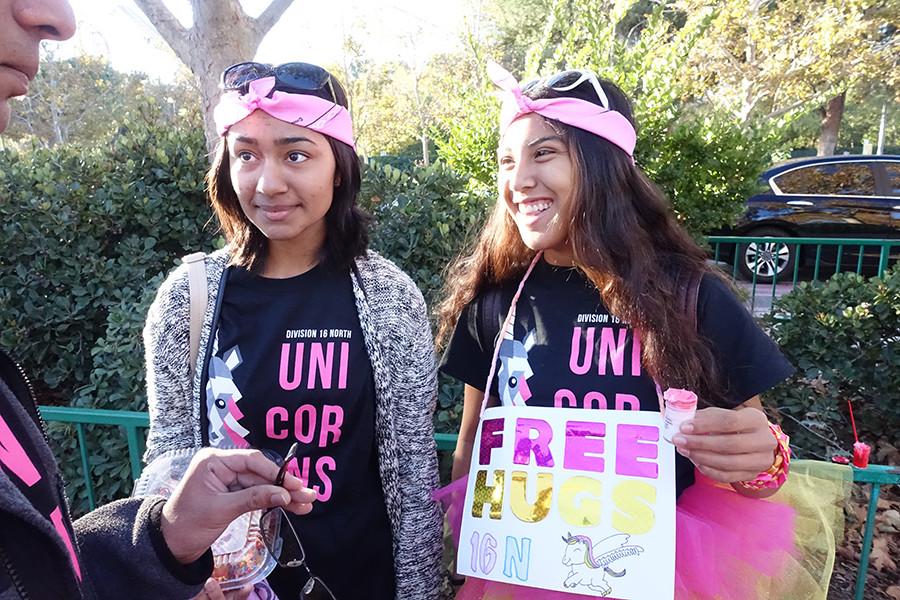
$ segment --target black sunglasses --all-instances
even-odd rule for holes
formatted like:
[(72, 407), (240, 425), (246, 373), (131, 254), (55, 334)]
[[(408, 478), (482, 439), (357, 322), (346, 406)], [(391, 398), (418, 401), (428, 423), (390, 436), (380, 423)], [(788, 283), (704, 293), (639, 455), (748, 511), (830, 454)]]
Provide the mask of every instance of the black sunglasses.
[[(334, 594), (320, 578), (312, 573), (307, 564), (305, 550), (289, 517), (282, 508), (278, 507), (267, 510), (260, 519), (260, 528), (265, 545), (280, 567), (287, 568), (303, 568), (306, 572), (308, 579), (301, 589), (299, 600), (337, 600)], [(295, 458), (298, 450), (298, 444), (294, 443), (284, 458), (275, 481), (276, 485), (282, 486), (288, 464)]]
[(224, 91), (237, 90), (244, 95), (250, 83), (261, 78), (272, 77), (276, 78), (276, 89), (291, 93), (299, 93), (318, 92), (327, 88), (330, 93), (332, 102), (337, 102), (330, 74), (319, 66), (300, 62), (285, 63), (275, 66), (270, 64), (254, 62), (243, 62), (228, 67), (223, 71), (220, 85)]

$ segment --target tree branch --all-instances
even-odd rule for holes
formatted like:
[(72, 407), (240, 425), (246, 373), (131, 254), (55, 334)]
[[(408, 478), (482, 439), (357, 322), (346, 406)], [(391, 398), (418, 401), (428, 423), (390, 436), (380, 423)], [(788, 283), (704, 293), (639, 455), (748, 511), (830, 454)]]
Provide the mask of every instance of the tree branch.
[(255, 27), (261, 38), (276, 24), (288, 7), (292, 4), (294, 0), (273, 0), (263, 12), (255, 21)]
[(795, 102), (788, 106), (772, 112), (766, 115), (765, 118), (769, 120), (777, 119), (784, 115), (802, 107), (807, 104), (811, 103), (814, 99), (814, 97), (808, 97)]
[(183, 63), (188, 64), (187, 57), (192, 49), (188, 38), (189, 30), (182, 26), (161, 0), (134, 0), (138, 6)]

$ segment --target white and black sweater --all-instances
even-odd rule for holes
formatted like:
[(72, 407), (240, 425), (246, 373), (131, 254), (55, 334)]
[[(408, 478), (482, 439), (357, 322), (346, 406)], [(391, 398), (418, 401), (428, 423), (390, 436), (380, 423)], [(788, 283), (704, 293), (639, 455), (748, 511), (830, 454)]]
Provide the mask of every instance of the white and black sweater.
[[(391, 262), (370, 250), (365, 257), (357, 259), (355, 272), (350, 273), (359, 318), (374, 377), (376, 401), (376, 435), (380, 474), (393, 537), (393, 550), (398, 600), (428, 600), (439, 596), (442, 543), (442, 521), (438, 506), (431, 498), (431, 492), (439, 485), (432, 418), (437, 396), (435, 351), (423, 296), (411, 279)], [(170, 449), (202, 446), (201, 395), (202, 366), (208, 354), (223, 273), (230, 259), (227, 248), (206, 256), (208, 301), (200, 339), (200, 350), (193, 380), (189, 376), (189, 290), (187, 265), (181, 265), (163, 282), (149, 311), (144, 331), (149, 412), (151, 425), (144, 458), (147, 462)]]

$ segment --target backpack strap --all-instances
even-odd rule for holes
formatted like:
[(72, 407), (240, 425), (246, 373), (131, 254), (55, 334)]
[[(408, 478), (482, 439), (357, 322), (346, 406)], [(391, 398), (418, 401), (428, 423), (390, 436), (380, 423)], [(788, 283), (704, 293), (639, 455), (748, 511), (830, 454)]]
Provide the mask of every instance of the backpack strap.
[(205, 253), (198, 252), (183, 256), (182, 261), (188, 265), (188, 276), (190, 305), (189, 350), (189, 370), (192, 381), (195, 372), (199, 350), (201, 329), (208, 302), (208, 296), (205, 260)]
[(697, 330), (698, 326), (697, 312), (699, 289), (702, 279), (703, 273), (699, 271), (692, 271), (680, 270), (676, 278), (676, 282), (675, 297), (676, 305), (682, 307), (683, 312), (687, 315), (694, 329)]
[(485, 347), (492, 350), (500, 333), (500, 322), (503, 317), (503, 310), (501, 292), (500, 288), (489, 288), (480, 300), (479, 322), (478, 324), (481, 330), (482, 338)]

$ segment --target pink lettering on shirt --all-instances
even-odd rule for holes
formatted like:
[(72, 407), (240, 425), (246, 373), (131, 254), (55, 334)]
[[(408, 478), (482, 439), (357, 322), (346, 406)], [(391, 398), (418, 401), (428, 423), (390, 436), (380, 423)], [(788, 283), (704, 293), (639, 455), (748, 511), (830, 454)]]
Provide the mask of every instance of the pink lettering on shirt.
[(577, 403), (575, 395), (571, 390), (563, 388), (557, 391), (554, 396), (554, 406), (557, 408), (561, 408), (576, 407)]
[(33, 486), (41, 479), (41, 475), (31, 460), (5, 420), (0, 415), (0, 462), (29, 487)]
[(573, 327), (573, 333), (570, 354), (569, 367), (572, 373), (578, 375), (585, 375), (590, 369), (593, 355), (595, 328), (591, 327), (585, 328), (587, 329), (584, 347), (584, 355), (583, 360), (579, 361), (579, 356), (581, 352), (582, 327)]
[(347, 387), (349, 354), (350, 347), (349, 342), (342, 342), (341, 344), (338, 389), (346, 389)]
[(69, 553), (72, 564), (77, 578), (80, 582), (82, 578), (79, 562), (70, 536), (68, 530), (65, 526), (64, 520), (60, 509), (58, 506), (50, 513), (50, 519), (55, 528), (62, 539)]
[(632, 353), (631, 372), (632, 376), (637, 377), (641, 376), (641, 340), (639, 330), (634, 330), (632, 333)]
[(295, 439), (302, 444), (310, 444), (314, 438), (317, 419), (316, 408), (312, 405), (302, 405), (296, 410), (294, 420), (294, 427)]
[(265, 420), (266, 426), (266, 434), (269, 439), (283, 440), (287, 438), (288, 434), (288, 429), (285, 423), (289, 419), (289, 414), (286, 408), (278, 406), (274, 406), (267, 411)]
[(600, 392), (593, 391), (587, 393), (584, 398), (583, 408), (590, 409), (597, 409), (604, 410), (608, 409), (606, 397)]
[(333, 491), (333, 484), (326, 471), (334, 472), (336, 469), (336, 463), (333, 457), (327, 456), (322, 456), (317, 458), (314, 468), (315, 473), (322, 485), (310, 482), (310, 471), (312, 458), (308, 456), (292, 460), (287, 467), (287, 471), (301, 480), (305, 486), (309, 487), (315, 491), (317, 495), (317, 501), (325, 502), (329, 500)]
[[(322, 419), (318, 445), (324, 447), (331, 443), (336, 443), (340, 440), (341, 434), (341, 427), (343, 422), (344, 416), (343, 408), (338, 405), (324, 405), (322, 409)], [(327, 440), (331, 434), (331, 441)]]
[(304, 348), (304, 343), (300, 342), (293, 345), (296, 349), (293, 372), (293, 380), (290, 375), (290, 357), (292, 344), (283, 342), (280, 360), (279, 377), (279, 383), (282, 389), (289, 391), (296, 389), (301, 385)]
[(607, 364), (611, 363), (613, 374), (621, 377), (624, 373), (624, 355), (627, 337), (627, 330), (623, 327), (618, 329), (618, 344), (614, 337), (615, 329), (610, 327), (603, 327), (601, 330), (601, 336), (598, 366), (598, 371), (599, 375), (606, 375), (607, 368)]
[(316, 389), (316, 377), (318, 376), (321, 389), (331, 389), (332, 383), (332, 374), (334, 347), (334, 342), (328, 342), (323, 354), (323, 344), (320, 342), (313, 342), (311, 346), (309, 370), (308, 381), (307, 381), (309, 389)]
[(640, 411), (640, 402), (639, 398), (631, 394), (617, 393), (615, 397), (616, 410), (623, 410)]
[(322, 483), (321, 491), (317, 486), (312, 487), (317, 491), (317, 501), (325, 502), (329, 500), (331, 496), (333, 487), (331, 479), (326, 472), (326, 468), (333, 473), (336, 469), (336, 463), (332, 456), (322, 456), (317, 461), (315, 469), (317, 475)]

